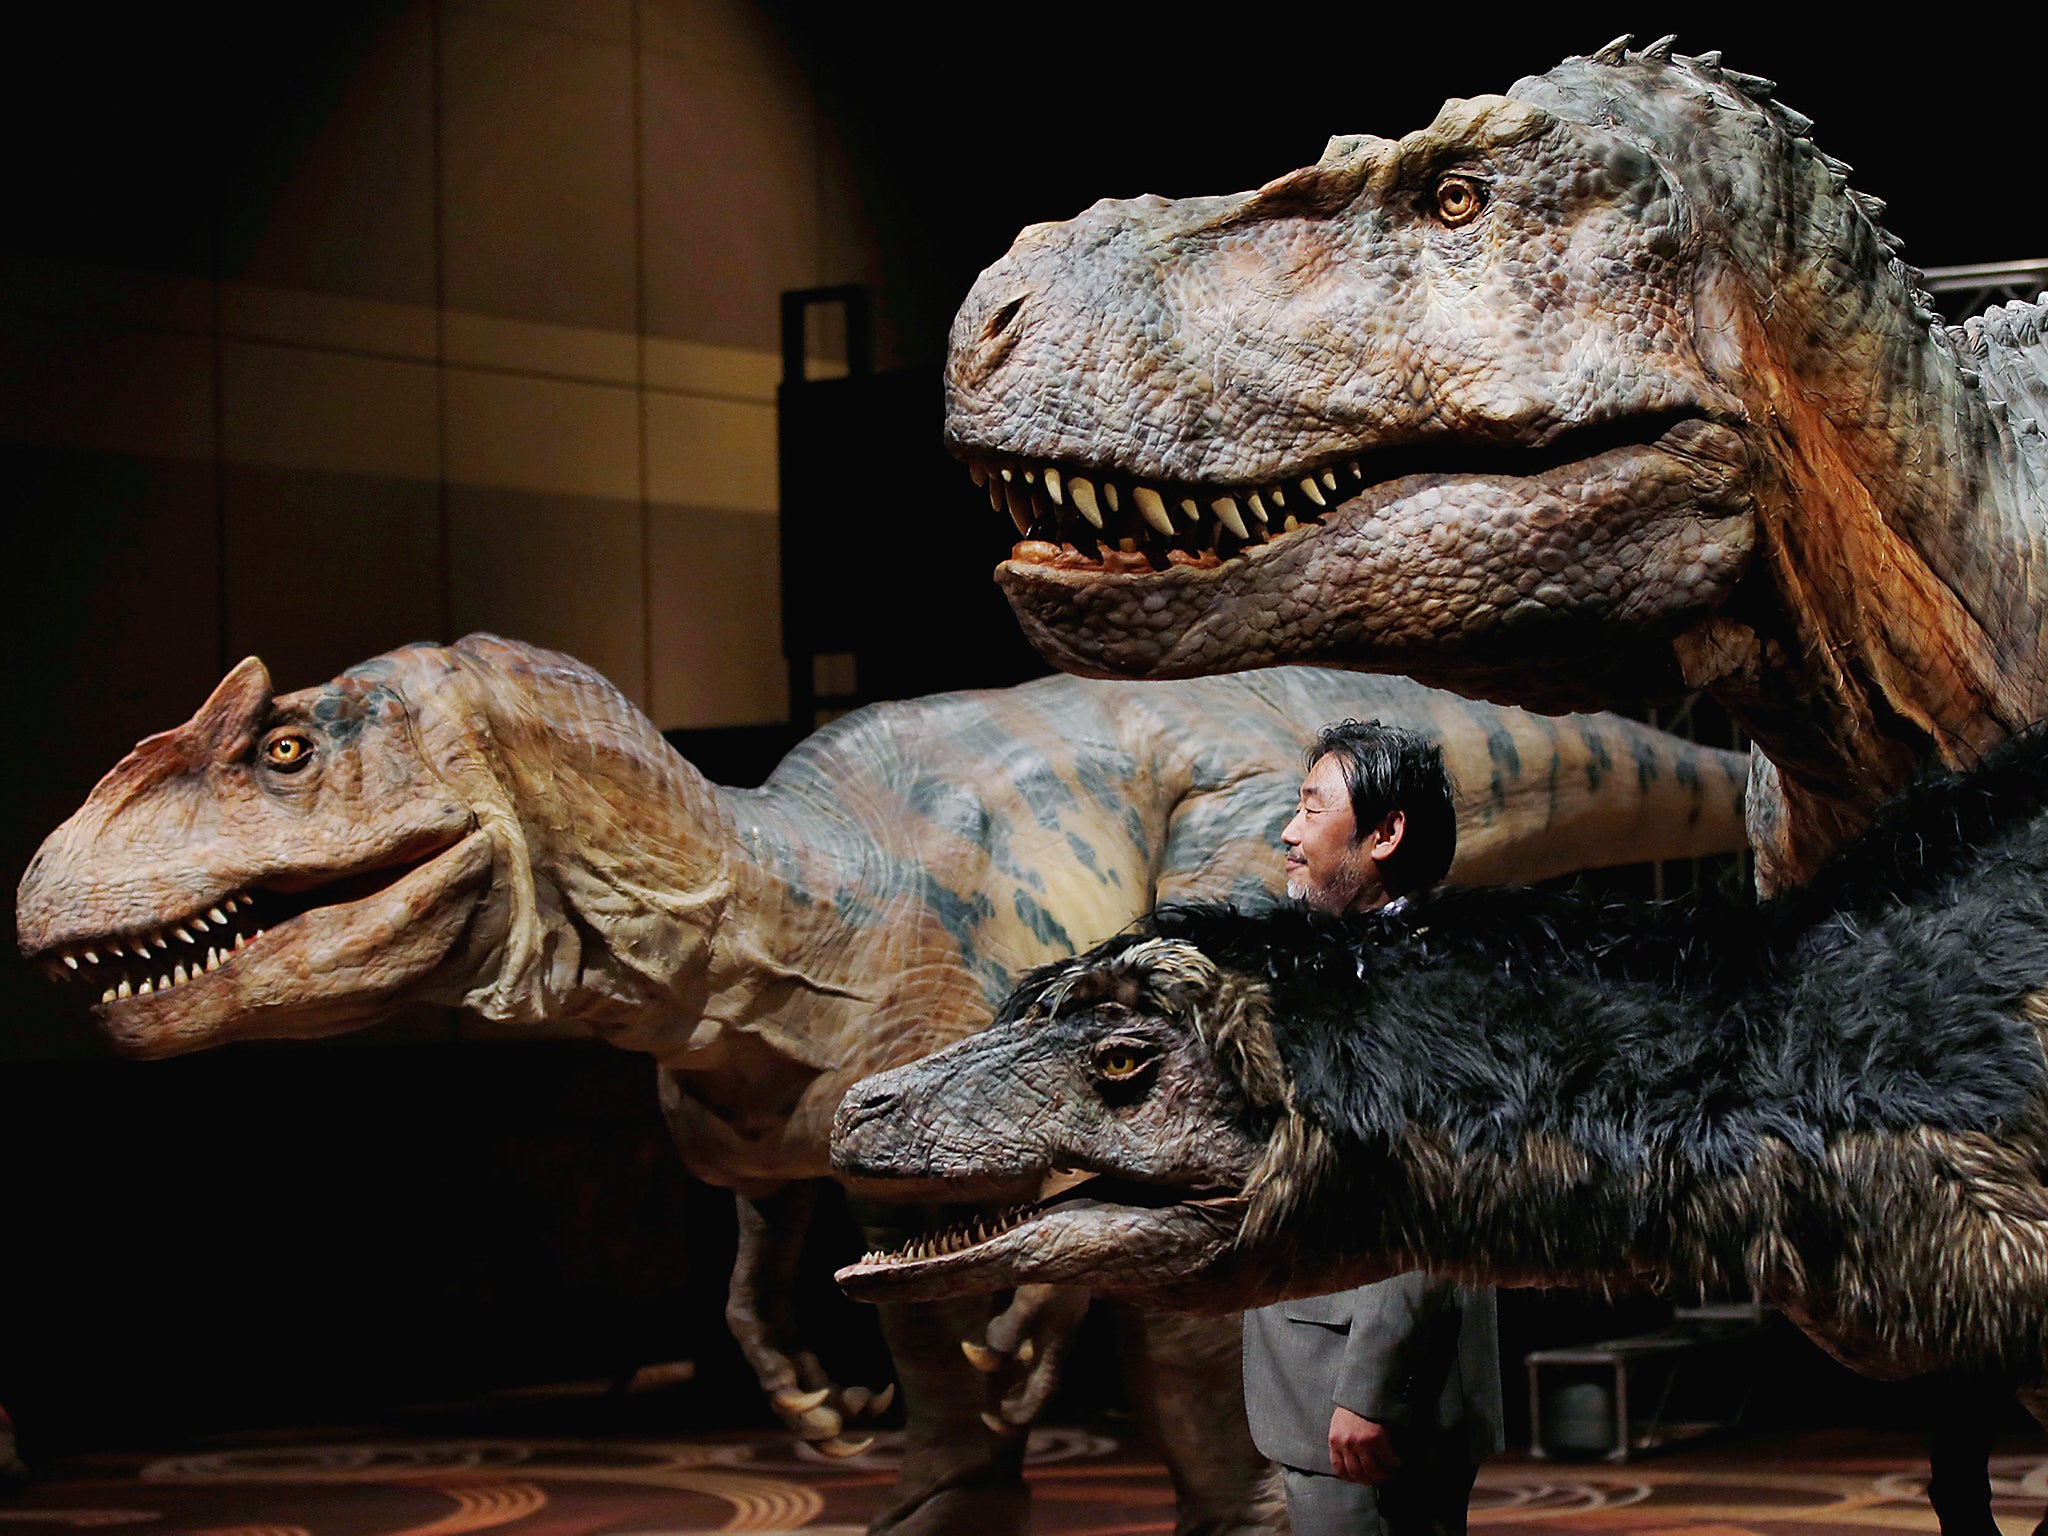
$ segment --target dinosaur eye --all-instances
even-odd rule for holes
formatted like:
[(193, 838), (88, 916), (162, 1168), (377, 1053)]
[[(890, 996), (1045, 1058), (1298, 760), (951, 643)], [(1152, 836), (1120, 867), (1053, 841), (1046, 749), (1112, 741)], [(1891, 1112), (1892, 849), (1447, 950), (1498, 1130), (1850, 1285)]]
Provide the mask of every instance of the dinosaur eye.
[(1444, 224), (1454, 227), (1468, 223), (1482, 211), (1486, 203), (1485, 190), (1480, 182), (1464, 175), (1447, 175), (1439, 181), (1435, 189), (1435, 207), (1437, 215)]
[(1141, 1074), (1152, 1062), (1151, 1052), (1131, 1042), (1111, 1040), (1098, 1047), (1094, 1056), (1095, 1071), (1103, 1080), (1113, 1083), (1127, 1083)]
[(285, 730), (273, 734), (262, 746), (263, 761), (271, 768), (285, 772), (294, 772), (304, 767), (310, 760), (313, 749), (311, 738), (301, 730)]

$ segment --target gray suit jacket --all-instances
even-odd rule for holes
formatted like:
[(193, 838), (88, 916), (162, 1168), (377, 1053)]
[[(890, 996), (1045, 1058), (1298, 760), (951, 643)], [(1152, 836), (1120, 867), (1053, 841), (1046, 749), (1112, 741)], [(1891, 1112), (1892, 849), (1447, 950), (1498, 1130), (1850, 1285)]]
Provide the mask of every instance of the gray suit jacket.
[(1245, 1313), (1244, 1368), (1246, 1410), (1259, 1452), (1285, 1466), (1331, 1475), (1327, 1439), (1333, 1407), (1340, 1405), (1395, 1432), (1395, 1449), (1407, 1459), (1458, 1460), (1473, 1466), (1503, 1447), (1496, 1302), (1492, 1289), (1471, 1289), (1415, 1271), (1344, 1292), (1283, 1302)]

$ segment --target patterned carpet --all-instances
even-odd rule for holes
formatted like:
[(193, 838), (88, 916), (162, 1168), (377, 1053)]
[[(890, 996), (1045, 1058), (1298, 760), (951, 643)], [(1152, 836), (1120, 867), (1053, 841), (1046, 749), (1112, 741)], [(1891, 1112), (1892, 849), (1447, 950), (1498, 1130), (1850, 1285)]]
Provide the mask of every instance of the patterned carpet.
[[(459, 1536), (488, 1531), (513, 1536), (675, 1536), (720, 1530), (854, 1536), (883, 1502), (892, 1477), (892, 1436), (853, 1461), (827, 1462), (761, 1435), (681, 1439), (393, 1439), (347, 1443), (250, 1442), (172, 1457), (97, 1457), (74, 1460), (0, 1503), (0, 1527), (136, 1528), (138, 1536)], [(1926, 1468), (1911, 1438), (1831, 1432), (1791, 1438), (1749, 1439), (1616, 1465), (1501, 1460), (1482, 1471), (1473, 1506), (1473, 1527), (1488, 1536), (1589, 1531), (1690, 1536), (1809, 1536), (1818, 1529), (1869, 1532), (1936, 1529), (1920, 1493)], [(1148, 1536), (1172, 1531), (1171, 1493), (1162, 1468), (1107, 1430), (1065, 1428), (1034, 1432), (1029, 1473), (1034, 1492), (1033, 1531), (1067, 1536)], [(2004, 1536), (2028, 1536), (2048, 1499), (2048, 1446), (1994, 1462)]]

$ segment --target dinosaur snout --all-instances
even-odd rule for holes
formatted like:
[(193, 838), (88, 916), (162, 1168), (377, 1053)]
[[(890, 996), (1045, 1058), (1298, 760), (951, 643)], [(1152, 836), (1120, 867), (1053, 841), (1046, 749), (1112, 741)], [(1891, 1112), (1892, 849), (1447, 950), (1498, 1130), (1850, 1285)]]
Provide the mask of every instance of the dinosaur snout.
[(832, 1133), (833, 1159), (838, 1164), (843, 1143), (851, 1147), (870, 1126), (889, 1117), (900, 1105), (904, 1095), (887, 1081), (895, 1074), (884, 1074), (857, 1082), (843, 1097), (835, 1115)]

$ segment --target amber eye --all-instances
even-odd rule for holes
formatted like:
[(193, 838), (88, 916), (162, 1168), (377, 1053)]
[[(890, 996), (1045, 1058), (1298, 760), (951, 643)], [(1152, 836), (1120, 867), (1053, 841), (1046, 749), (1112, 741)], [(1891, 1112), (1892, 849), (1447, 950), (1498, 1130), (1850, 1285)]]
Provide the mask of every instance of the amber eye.
[(1127, 1081), (1140, 1073), (1146, 1064), (1145, 1059), (1136, 1049), (1126, 1046), (1110, 1046), (1098, 1056), (1096, 1064), (1098, 1072), (1104, 1079), (1115, 1082)]
[(310, 759), (312, 752), (312, 740), (303, 732), (287, 731), (276, 734), (263, 744), (262, 753), (265, 763), (274, 769), (289, 772), (302, 768)]
[(1469, 222), (1481, 212), (1485, 203), (1484, 189), (1479, 182), (1465, 176), (1451, 175), (1440, 179), (1435, 191), (1435, 204), (1438, 217), (1447, 225), (1455, 227)]

